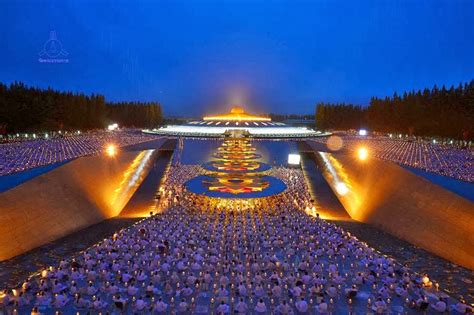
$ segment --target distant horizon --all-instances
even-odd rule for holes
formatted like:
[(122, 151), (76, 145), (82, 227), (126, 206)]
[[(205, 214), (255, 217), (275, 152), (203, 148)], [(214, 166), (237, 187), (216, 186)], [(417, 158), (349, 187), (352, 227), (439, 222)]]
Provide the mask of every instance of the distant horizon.
[(79, 1), (25, 0), (20, 2), (3, 0), (0, 5), (0, 70), (0, 82), (10, 83), (16, 80), (31, 86), (43, 88), (50, 86), (57, 90), (104, 95), (110, 102), (129, 101), (155, 101), (163, 104), (166, 115), (197, 116), (234, 104), (248, 104), (249, 110), (277, 113), (310, 114), (317, 102), (346, 103), (367, 106), (371, 97), (392, 96), (394, 92), (400, 93), (443, 85), (447, 87), (471, 80), (474, 72), (474, 26), (474, 2), (465, 0), (397, 1), (306, 1), (302, 0), (277, 2), (229, 0), (217, 6), (212, 0), (198, 1), (114, 2), (102, 1), (91, 4)]
[[(271, 110), (267, 111), (261, 111), (258, 107), (246, 104), (230, 103), (215, 107), (212, 111), (191, 114), (179, 113), (175, 113), (171, 114), (167, 113), (167, 105), (157, 100), (130, 100), (126, 99), (122, 100), (115, 100), (111, 101), (107, 96), (101, 93), (97, 92), (86, 93), (82, 91), (60, 90), (52, 86), (43, 87), (30, 85), (22, 81), (14, 80), (11, 82), (0, 82), (0, 84), (11, 85), (9, 84), (19, 83), (24, 84), (29, 88), (33, 88), (46, 89), (50, 88), (57, 91), (66, 93), (70, 92), (89, 96), (93, 94), (100, 95), (105, 97), (106, 102), (110, 103), (135, 102), (139, 103), (152, 102), (158, 103), (162, 106), (163, 112), (165, 118), (196, 119), (208, 114), (228, 113), (232, 107), (237, 106), (244, 108), (244, 110), (250, 113), (274, 115), (289, 115), (306, 116), (308, 115), (315, 116), (315, 106), (319, 103), (332, 103), (323, 100), (314, 102), (312, 111), (307, 113), (295, 112), (275, 112)], [(436, 86), (440, 89), (444, 86), (447, 90), (453, 86), (455, 88), (462, 84), (468, 83), (474, 80), (474, 78), (464, 82), (460, 82), (456, 84), (446, 85), (439, 85), (437, 84), (419, 89), (414, 89), (403, 91), (394, 91), (391, 95), (377, 96), (378, 98), (392, 97), (396, 92), (400, 97), (403, 93), (421, 90), (421, 91), (427, 88), (430, 89)], [(367, 104), (362, 104), (347, 102), (333, 102), (333, 104), (339, 104), (344, 103), (359, 106), (366, 108), (369, 104), (370, 98), (375, 96), (370, 96)]]

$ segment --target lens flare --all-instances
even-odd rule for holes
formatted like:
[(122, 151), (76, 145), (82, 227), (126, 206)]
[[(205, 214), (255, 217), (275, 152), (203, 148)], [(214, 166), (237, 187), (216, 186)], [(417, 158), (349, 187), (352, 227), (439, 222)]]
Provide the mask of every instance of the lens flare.
[(361, 159), (362, 161), (367, 159), (369, 154), (368, 150), (366, 149), (368, 148), (362, 147), (357, 150), (357, 155), (360, 161)]
[(343, 141), (341, 137), (334, 135), (332, 136), (331, 136), (327, 139), (327, 143), (326, 143), (329, 150), (333, 151), (337, 151), (341, 149), (343, 146)]
[(338, 182), (336, 186), (336, 190), (338, 194), (343, 196), (346, 195), (349, 191), (349, 190), (346, 184), (341, 182)]
[(113, 144), (109, 144), (109, 146), (108, 144), (105, 151), (106, 153), (109, 157), (114, 157), (117, 153), (117, 149), (115, 145)]

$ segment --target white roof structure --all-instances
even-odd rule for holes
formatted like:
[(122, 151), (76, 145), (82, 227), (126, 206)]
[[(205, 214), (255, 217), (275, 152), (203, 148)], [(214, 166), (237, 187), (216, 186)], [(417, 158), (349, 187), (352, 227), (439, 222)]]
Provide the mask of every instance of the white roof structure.
[(142, 130), (145, 133), (157, 134), (171, 136), (210, 137), (219, 137), (224, 136), (227, 132), (239, 130), (249, 134), (249, 136), (259, 138), (302, 138), (320, 136), (327, 136), (328, 134), (305, 127), (292, 127), (280, 122), (272, 122), (270, 118), (261, 116), (257, 116), (245, 113), (241, 107), (234, 107), (230, 113), (213, 116), (207, 116), (202, 120), (192, 121), (182, 125), (169, 125), (154, 129)]

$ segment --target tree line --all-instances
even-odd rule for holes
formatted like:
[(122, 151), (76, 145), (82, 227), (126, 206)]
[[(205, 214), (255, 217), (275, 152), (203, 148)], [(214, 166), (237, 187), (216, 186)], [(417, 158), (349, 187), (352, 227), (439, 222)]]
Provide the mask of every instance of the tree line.
[(44, 89), (29, 87), (22, 83), (16, 82), (10, 85), (0, 84), (0, 134), (19, 132), (38, 132), (56, 130), (87, 130), (104, 128), (111, 123), (117, 123), (121, 126), (128, 127), (154, 127), (162, 123), (163, 117), (161, 105), (155, 102), (143, 103), (139, 102), (117, 103), (106, 102), (105, 97), (97, 94), (85, 95), (81, 93), (63, 92), (54, 90), (50, 88)]
[(122, 102), (118, 103), (107, 103), (107, 110), (109, 120), (119, 123), (120, 126), (135, 127), (156, 127), (162, 123), (163, 119), (162, 110), (160, 104), (152, 102), (147, 103), (133, 102)]
[(325, 130), (330, 129), (342, 130), (357, 129), (365, 125), (365, 109), (360, 106), (343, 103), (334, 104), (326, 103), (318, 103), (316, 109), (316, 124), (317, 128)]
[(344, 130), (351, 129), (368, 128), (373, 131), (389, 133), (399, 133), (420, 136), (435, 136), (468, 140), (474, 138), (474, 80), (468, 83), (460, 84), (456, 87), (452, 86), (448, 89), (444, 86), (440, 89), (436, 85), (431, 89), (406, 92), (401, 95), (395, 94), (391, 97), (380, 98), (372, 97), (368, 106), (364, 107), (345, 103), (340, 104), (318, 103), (316, 107), (316, 124), (318, 128), (323, 129)]
[(269, 116), (272, 120), (273, 121), (281, 122), (289, 119), (302, 120), (313, 120), (313, 122), (315, 118), (314, 115), (296, 114), (282, 114), (270, 113)]

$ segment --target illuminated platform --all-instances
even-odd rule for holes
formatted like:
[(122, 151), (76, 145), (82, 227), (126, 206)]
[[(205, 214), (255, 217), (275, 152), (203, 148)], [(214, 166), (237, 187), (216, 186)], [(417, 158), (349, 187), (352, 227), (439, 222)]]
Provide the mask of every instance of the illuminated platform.
[(224, 137), (230, 131), (239, 131), (247, 133), (249, 137), (260, 138), (302, 138), (324, 136), (330, 135), (327, 133), (322, 133), (319, 131), (304, 127), (293, 127), (281, 122), (272, 122), (269, 117), (259, 116), (249, 114), (239, 107), (234, 107), (230, 113), (211, 116), (207, 116), (200, 120), (191, 121), (182, 125), (168, 125), (160, 128), (141, 130), (145, 133), (172, 136), (201, 137), (207, 138), (216, 137)]
[(201, 166), (206, 170), (214, 172), (231, 173), (248, 173), (249, 171), (254, 172), (263, 172), (271, 169), (271, 166), (265, 163), (247, 162), (242, 165), (242, 163), (238, 163), (218, 161), (214, 161), (206, 163)]
[(219, 159), (226, 160), (233, 160), (237, 159), (242, 160), (254, 160), (259, 159), (263, 156), (262, 155), (253, 153), (243, 153), (225, 152), (227, 153), (222, 152), (218, 152), (218, 153), (213, 154), (214, 157)]
[(254, 115), (249, 114), (244, 111), (243, 108), (237, 106), (232, 108), (230, 113), (213, 116), (207, 116), (202, 119), (205, 121), (249, 121), (270, 122), (272, 118)]
[(247, 138), (237, 137), (226, 138), (221, 145), (213, 155), (214, 160), (202, 165), (202, 167), (207, 173), (191, 179), (185, 183), (186, 189), (193, 193), (216, 198), (257, 198), (273, 196), (282, 192), (286, 189), (286, 184), (279, 179), (261, 173), (271, 169), (270, 165), (260, 162), (261, 155), (256, 153), (256, 149), (252, 146), (252, 140)]
[(269, 184), (265, 185), (264, 190), (250, 191), (251, 189), (248, 184), (243, 181), (234, 181), (235, 187), (240, 186), (241, 191), (237, 193), (228, 191), (210, 190), (208, 185), (206, 183), (213, 182), (215, 178), (211, 176), (202, 175), (193, 178), (186, 182), (185, 186), (187, 190), (193, 193), (215, 198), (258, 198), (274, 196), (283, 192), (287, 187), (283, 181), (277, 178), (270, 176), (264, 176), (260, 177), (261, 181)]

